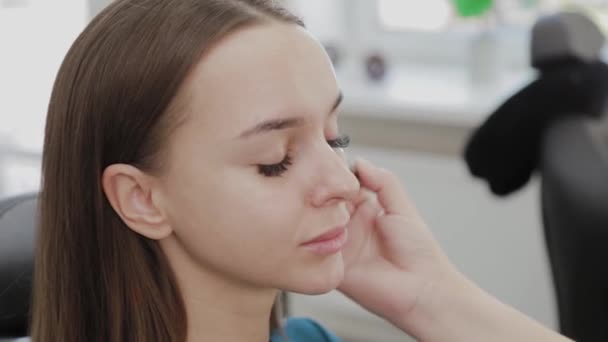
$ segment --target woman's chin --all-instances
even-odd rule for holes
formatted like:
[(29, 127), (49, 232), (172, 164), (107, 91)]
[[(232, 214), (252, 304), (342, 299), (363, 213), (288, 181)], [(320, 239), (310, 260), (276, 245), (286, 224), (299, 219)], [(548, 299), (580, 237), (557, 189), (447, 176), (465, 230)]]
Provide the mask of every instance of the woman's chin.
[(306, 270), (293, 270), (298, 273), (293, 277), (293, 281), (290, 287), (289, 291), (308, 295), (317, 295), (329, 292), (337, 288), (344, 278), (344, 263), (341, 255), (337, 254), (325, 260), (319, 265), (311, 267)]

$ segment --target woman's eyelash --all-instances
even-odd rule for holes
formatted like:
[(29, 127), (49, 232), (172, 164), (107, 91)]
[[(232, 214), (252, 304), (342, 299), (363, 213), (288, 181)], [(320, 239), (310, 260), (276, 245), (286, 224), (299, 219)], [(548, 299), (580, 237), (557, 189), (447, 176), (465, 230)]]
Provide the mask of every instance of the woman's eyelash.
[(335, 139), (327, 141), (329, 145), (333, 148), (345, 148), (349, 146), (350, 142), (350, 137), (347, 135), (343, 135)]
[(287, 172), (288, 167), (292, 165), (292, 160), (291, 155), (287, 154), (284, 159), (280, 162), (276, 164), (266, 165), (258, 165), (258, 170), (261, 175), (268, 177), (274, 177), (281, 176), (286, 170)]
[[(262, 175), (266, 177), (276, 177), (280, 176), (287, 171), (292, 164), (292, 159), (289, 152), (281, 162), (275, 164), (265, 165), (258, 165), (258, 172)], [(346, 134), (335, 139), (327, 140), (328, 145), (333, 148), (345, 148), (349, 146), (350, 142), (350, 137)]]

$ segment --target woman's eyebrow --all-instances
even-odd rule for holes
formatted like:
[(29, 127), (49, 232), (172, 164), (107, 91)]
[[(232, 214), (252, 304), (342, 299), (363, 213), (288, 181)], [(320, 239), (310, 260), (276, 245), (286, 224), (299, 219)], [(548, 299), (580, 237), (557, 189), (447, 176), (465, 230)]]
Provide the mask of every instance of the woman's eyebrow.
[[(305, 117), (291, 117), (289, 118), (282, 118), (265, 120), (251, 128), (244, 131), (238, 137), (239, 139), (248, 138), (252, 136), (272, 131), (286, 129), (295, 127), (303, 125), (305, 121)], [(343, 94), (344, 93), (340, 92), (337, 97), (337, 98), (328, 114), (333, 114), (341, 103), (343, 99)]]
[(303, 125), (305, 120), (301, 117), (293, 117), (289, 118), (272, 119), (264, 121), (249, 129), (240, 134), (237, 138), (246, 138), (263, 133), (272, 131), (277, 130), (285, 129)]

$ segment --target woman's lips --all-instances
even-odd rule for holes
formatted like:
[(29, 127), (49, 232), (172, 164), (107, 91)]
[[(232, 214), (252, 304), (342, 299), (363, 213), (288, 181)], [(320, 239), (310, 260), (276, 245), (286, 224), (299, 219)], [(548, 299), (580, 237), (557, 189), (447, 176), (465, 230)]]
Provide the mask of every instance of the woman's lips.
[(323, 255), (328, 255), (333, 254), (341, 250), (345, 244), (347, 240), (347, 229), (344, 227), (338, 227), (318, 236), (317, 237), (302, 244), (302, 248), (303, 247), (312, 252), (316, 254)]

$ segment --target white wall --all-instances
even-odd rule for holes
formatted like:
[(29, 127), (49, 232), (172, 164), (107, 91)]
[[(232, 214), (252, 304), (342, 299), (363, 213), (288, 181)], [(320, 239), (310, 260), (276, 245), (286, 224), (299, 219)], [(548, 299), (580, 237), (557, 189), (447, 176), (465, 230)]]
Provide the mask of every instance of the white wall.
[(87, 6), (85, 0), (66, 0), (60, 1), (32, 0), (27, 7), (20, 8), (0, 9), (0, 122), (0, 134), (9, 136), (18, 144), (29, 149), (40, 149), (42, 142), (42, 134), (48, 101), (55, 76), (61, 62), (70, 45), (84, 26), (87, 18)]
[(24, 7), (4, 8), (0, 7), (0, 196), (37, 189), (39, 174), (39, 162), (34, 157), (13, 151), (40, 153), (42, 147), (44, 127), (47, 107), (56, 73), (66, 52), (88, 19), (88, 6), (85, 0), (65, 0), (59, 1), (37, 0), (23, 1)]
[(88, 0), (88, 6), (89, 8), (88, 13), (90, 17), (93, 17), (109, 4), (112, 0)]

